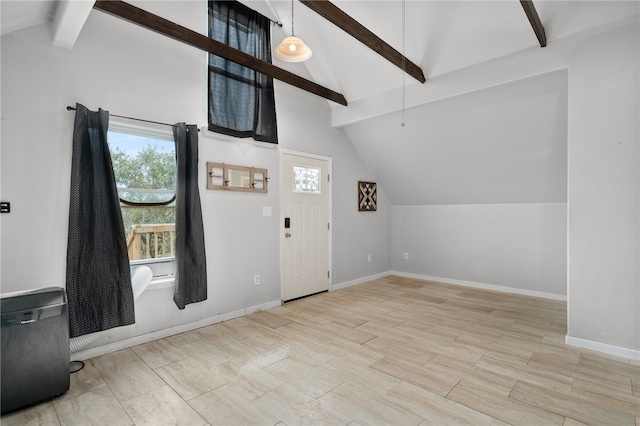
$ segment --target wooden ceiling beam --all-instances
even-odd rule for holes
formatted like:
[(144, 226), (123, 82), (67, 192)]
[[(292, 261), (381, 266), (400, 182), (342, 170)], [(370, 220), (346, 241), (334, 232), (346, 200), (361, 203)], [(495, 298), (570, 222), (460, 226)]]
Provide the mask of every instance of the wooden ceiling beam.
[(399, 52), (364, 26), (336, 6), (328, 0), (299, 0), (305, 5), (352, 36), (420, 82), (424, 83), (426, 79), (423, 72), (420, 67), (412, 62)]
[(131, 22), (186, 44), (200, 49), (247, 67), (281, 81), (345, 106), (347, 102), (343, 95), (330, 89), (324, 87), (271, 64), (226, 45), (194, 31), (122, 1), (118, 0), (99, 0), (95, 2), (94, 8)]
[(541, 47), (545, 47), (547, 44), (546, 34), (535, 7), (531, 0), (519, 0), (536, 36), (539, 42)]

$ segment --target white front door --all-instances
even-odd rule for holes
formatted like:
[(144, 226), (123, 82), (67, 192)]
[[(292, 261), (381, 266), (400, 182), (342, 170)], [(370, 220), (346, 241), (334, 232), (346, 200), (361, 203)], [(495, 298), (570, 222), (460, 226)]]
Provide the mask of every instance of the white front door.
[(328, 174), (329, 166), (326, 160), (305, 157), (284, 153), (283, 158), (283, 178), (284, 254), (284, 289), (283, 300), (290, 300), (328, 290), (329, 286), (329, 216), (330, 184)]

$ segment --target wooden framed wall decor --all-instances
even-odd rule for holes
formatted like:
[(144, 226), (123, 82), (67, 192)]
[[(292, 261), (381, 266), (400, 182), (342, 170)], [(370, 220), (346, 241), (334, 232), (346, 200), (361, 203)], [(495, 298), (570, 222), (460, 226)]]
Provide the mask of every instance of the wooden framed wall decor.
[(267, 184), (269, 179), (267, 175), (267, 169), (233, 165), (223, 163), (207, 162), (207, 189), (216, 190), (224, 190), (250, 192), (260, 192), (264, 193), (268, 192)]
[(358, 181), (358, 211), (377, 211), (377, 184), (373, 182)]

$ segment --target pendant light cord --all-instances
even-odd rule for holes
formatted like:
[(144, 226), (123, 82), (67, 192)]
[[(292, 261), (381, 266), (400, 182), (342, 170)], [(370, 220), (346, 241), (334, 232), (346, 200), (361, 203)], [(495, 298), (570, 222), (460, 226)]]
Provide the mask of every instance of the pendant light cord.
[(294, 0), (292, 0), (291, 5), (292, 22), (291, 23), (292, 32), (292, 36), (295, 36), (294, 29)]
[(406, 36), (405, 33), (406, 21), (405, 4), (405, 0), (402, 0), (402, 118), (401, 127), (405, 126), (406, 95), (406, 84), (405, 86), (406, 78), (406, 61), (405, 40)]

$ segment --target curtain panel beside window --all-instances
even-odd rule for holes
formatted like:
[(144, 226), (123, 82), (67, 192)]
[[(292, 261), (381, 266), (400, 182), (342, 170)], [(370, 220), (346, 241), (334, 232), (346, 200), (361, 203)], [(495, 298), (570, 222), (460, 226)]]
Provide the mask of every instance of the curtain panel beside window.
[(177, 175), (176, 196), (176, 240), (175, 245), (176, 269), (174, 295), (174, 301), (179, 309), (184, 309), (187, 304), (203, 301), (207, 299), (207, 283), (205, 245), (203, 223), (198, 184), (198, 129), (196, 125), (187, 125), (183, 123), (179, 123), (173, 126), (173, 130), (176, 147)]
[(128, 255), (117, 190), (107, 140), (109, 113), (101, 109), (95, 113), (80, 104), (76, 104), (73, 141), (66, 280), (66, 288), (68, 299), (70, 338), (131, 324), (135, 323), (134, 303)]
[[(258, 141), (278, 144), (273, 78), (265, 75), (238, 64), (209, 53), (209, 130), (241, 138), (250, 137)], [(271, 63), (270, 19), (236, 1), (209, 1), (209, 37), (261, 60)]]

